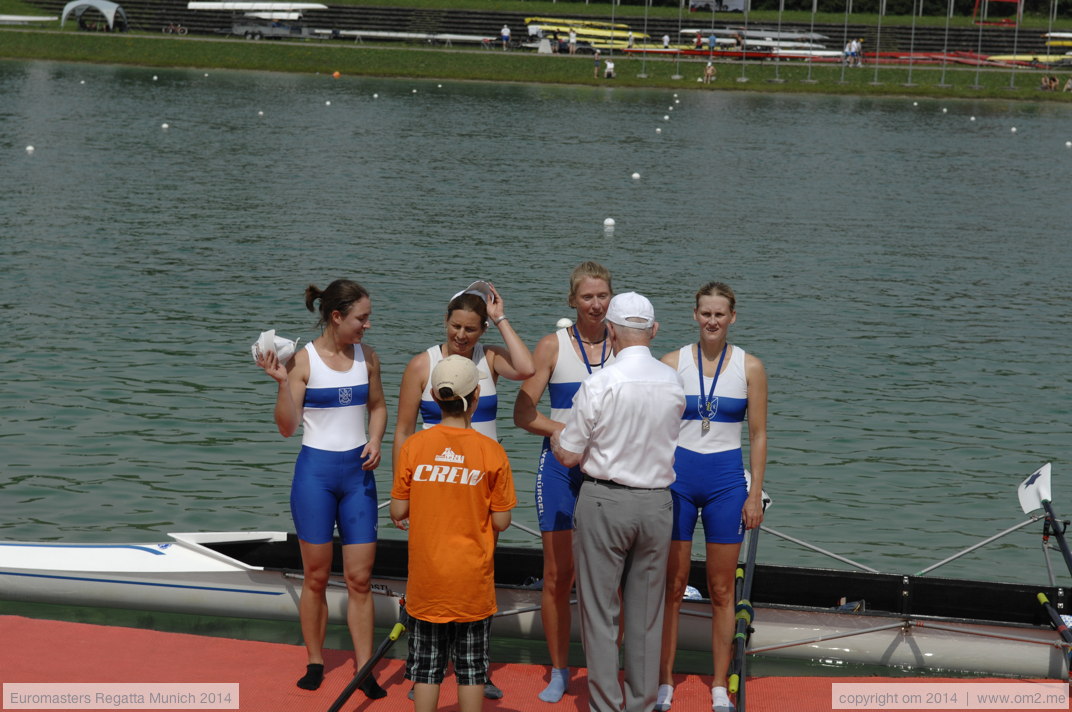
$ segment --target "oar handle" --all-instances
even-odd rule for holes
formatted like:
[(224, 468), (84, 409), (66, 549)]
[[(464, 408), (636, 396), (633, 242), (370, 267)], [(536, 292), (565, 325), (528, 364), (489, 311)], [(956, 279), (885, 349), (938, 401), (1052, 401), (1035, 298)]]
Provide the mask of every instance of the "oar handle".
[[(1045, 593), (1041, 592), (1037, 594), (1037, 599), (1044, 608), (1049, 616), (1053, 625), (1063, 640), (1067, 643), (1072, 643), (1072, 632), (1065, 623), (1064, 620), (1051, 603)], [(1067, 653), (1072, 656), (1072, 649)]]

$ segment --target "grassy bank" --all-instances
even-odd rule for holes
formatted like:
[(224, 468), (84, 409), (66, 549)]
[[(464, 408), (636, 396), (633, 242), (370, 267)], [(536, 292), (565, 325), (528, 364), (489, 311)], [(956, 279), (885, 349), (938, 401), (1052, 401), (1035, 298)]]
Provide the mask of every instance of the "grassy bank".
[(1072, 94), (1043, 92), (1037, 89), (1041, 72), (1036, 70), (998, 71), (948, 66), (944, 72), (940, 67), (867, 67), (855, 69), (800, 63), (749, 63), (719, 62), (717, 80), (709, 86), (696, 82), (704, 67), (704, 60), (647, 60), (615, 56), (617, 79), (595, 78), (591, 56), (545, 56), (527, 52), (473, 51), (392, 46), (375, 47), (338, 41), (279, 42), (163, 37), (159, 35), (70, 33), (0, 29), (0, 58), (138, 65), (156, 67), (218, 68), (328, 74), (338, 71), (344, 75), (500, 81), (708, 90), (1017, 99), (1039, 101), (1072, 101)]

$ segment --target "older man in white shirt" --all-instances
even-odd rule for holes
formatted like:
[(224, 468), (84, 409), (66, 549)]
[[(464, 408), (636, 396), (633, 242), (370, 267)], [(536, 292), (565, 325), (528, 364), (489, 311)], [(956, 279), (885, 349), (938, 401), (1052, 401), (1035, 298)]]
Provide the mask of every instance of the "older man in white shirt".
[[(666, 567), (672, 521), (672, 502), (668, 487), (674, 480), (672, 464), (686, 398), (675, 371), (653, 357), (648, 347), (658, 328), (651, 303), (641, 295), (631, 292), (613, 297), (606, 314), (607, 330), (617, 360), (581, 383), (564, 429), (550, 438), (555, 457), (567, 468), (579, 464), (585, 476), (575, 509), (573, 539), (581, 629), (588, 667), (590, 709), (594, 712), (651, 712), (657, 696)], [(618, 679), (618, 637), (620, 621), (625, 621), (624, 690)]]

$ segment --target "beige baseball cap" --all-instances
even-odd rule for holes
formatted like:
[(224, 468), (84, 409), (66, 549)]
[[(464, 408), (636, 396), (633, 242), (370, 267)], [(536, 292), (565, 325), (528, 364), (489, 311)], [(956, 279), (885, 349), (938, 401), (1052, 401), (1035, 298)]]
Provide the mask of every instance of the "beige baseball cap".
[[(447, 357), (440, 361), (433, 369), (431, 376), (432, 392), (441, 400), (463, 399), (475, 390), (479, 382), (479, 374), (476, 366), (472, 359), (456, 354)], [(449, 389), (450, 395), (445, 395), (443, 389)]]

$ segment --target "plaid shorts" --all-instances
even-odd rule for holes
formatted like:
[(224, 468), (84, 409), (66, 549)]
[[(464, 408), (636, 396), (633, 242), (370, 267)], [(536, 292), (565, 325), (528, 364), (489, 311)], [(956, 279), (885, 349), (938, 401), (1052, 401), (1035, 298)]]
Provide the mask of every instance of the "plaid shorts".
[(448, 664), (453, 660), (457, 685), (482, 685), (486, 683), (489, 663), (489, 637), (491, 617), (482, 620), (467, 622), (434, 623), (412, 618), (409, 634), (409, 649), (405, 677), (417, 683), (442, 684)]

